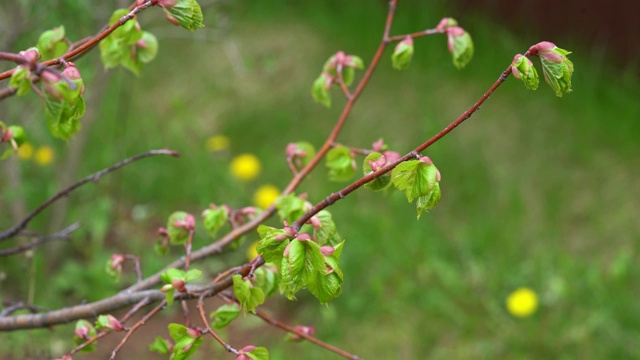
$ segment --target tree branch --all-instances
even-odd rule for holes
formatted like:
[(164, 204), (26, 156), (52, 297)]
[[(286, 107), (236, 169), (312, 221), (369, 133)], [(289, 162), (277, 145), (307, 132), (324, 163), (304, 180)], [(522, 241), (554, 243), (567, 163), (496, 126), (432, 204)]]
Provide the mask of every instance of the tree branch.
[(78, 221), (64, 229), (52, 235), (39, 237), (38, 239), (24, 245), (8, 249), (0, 250), (0, 257), (12, 255), (20, 253), (35, 247), (41, 244), (49, 241), (58, 240), (69, 239), (69, 234), (76, 230), (80, 227), (80, 223)]

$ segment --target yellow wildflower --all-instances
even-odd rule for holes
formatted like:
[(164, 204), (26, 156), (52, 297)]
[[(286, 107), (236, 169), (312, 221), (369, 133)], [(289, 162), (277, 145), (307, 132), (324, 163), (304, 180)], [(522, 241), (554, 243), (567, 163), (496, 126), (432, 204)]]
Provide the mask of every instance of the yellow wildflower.
[(34, 153), (33, 147), (30, 143), (26, 142), (25, 142), (18, 148), (17, 155), (20, 159), (25, 160), (30, 160), (33, 155), (33, 151)]
[(205, 146), (207, 150), (211, 152), (215, 152), (227, 149), (228, 148), (230, 143), (229, 138), (223, 135), (218, 135), (210, 137), (206, 140)]
[(256, 156), (252, 154), (247, 153), (234, 157), (231, 162), (230, 169), (233, 176), (240, 180), (245, 181), (249, 181), (253, 179), (258, 176), (261, 170), (261, 165), (260, 161)]
[(262, 209), (265, 209), (275, 202), (276, 198), (280, 195), (280, 190), (276, 187), (272, 185), (261, 185), (254, 194), (254, 204)]
[(36, 152), (34, 157), (37, 164), (42, 165), (42, 166), (50, 164), (53, 161), (54, 155), (53, 149), (50, 147), (45, 145), (38, 148)]
[(523, 287), (517, 289), (508, 296), (506, 302), (507, 309), (512, 316), (519, 317), (527, 317), (533, 314), (536, 310), (538, 306), (538, 297), (536, 293), (529, 288)]

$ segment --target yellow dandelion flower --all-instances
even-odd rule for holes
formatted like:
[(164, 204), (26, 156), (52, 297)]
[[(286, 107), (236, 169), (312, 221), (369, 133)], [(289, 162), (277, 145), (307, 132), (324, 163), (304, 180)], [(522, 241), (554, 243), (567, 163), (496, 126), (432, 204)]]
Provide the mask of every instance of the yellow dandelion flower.
[(507, 298), (506, 303), (507, 309), (512, 316), (519, 317), (527, 317), (533, 314), (536, 310), (538, 306), (538, 297), (536, 293), (529, 288), (523, 287), (517, 289), (510, 294)]
[(36, 163), (43, 166), (49, 164), (53, 161), (54, 157), (54, 153), (52, 148), (48, 146), (45, 145), (38, 148), (34, 156)]
[(230, 169), (233, 176), (242, 181), (249, 181), (257, 177), (261, 170), (261, 165), (260, 161), (256, 156), (252, 154), (246, 153), (233, 158), (230, 165)]
[(260, 241), (255, 241), (255, 242), (251, 244), (247, 251), (247, 258), (250, 260), (252, 260), (259, 255), (257, 251), (257, 246), (259, 242)]
[(218, 135), (210, 137), (206, 140), (205, 146), (207, 150), (211, 152), (215, 152), (227, 149), (229, 146), (230, 142), (229, 138), (223, 135)]
[(276, 187), (272, 185), (263, 185), (258, 188), (254, 194), (254, 204), (260, 208), (265, 209), (275, 202), (276, 198), (280, 195), (280, 190)]
[(34, 149), (33, 151), (33, 147), (30, 143), (26, 142), (25, 142), (18, 148), (17, 155), (20, 159), (27, 160), (31, 159), (33, 155)]

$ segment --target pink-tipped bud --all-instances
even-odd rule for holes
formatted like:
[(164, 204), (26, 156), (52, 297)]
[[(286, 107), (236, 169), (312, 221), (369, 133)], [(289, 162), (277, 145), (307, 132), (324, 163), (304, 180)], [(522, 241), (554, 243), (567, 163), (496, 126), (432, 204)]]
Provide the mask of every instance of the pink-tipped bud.
[(157, 235), (163, 237), (168, 237), (168, 232), (166, 228), (162, 227), (159, 227), (157, 231)]
[(327, 90), (331, 89), (332, 86), (335, 81), (335, 78), (328, 73), (323, 73), (322, 75), (325, 79), (324, 88)]
[(376, 152), (380, 152), (381, 151), (384, 144), (384, 142), (382, 138), (380, 138), (372, 144), (372, 150)]
[(110, 268), (113, 270), (120, 270), (125, 259), (125, 256), (122, 254), (112, 254), (110, 258)]
[(383, 155), (382, 155), (375, 161), (370, 160), (369, 163), (370, 166), (373, 172), (378, 171), (378, 170), (386, 165), (387, 161), (386, 157)]
[(144, 5), (145, 2), (146, 4), (146, 0), (136, 0), (136, 6), (139, 6), (137, 7)]
[(12, 140), (13, 138), (13, 131), (10, 129), (5, 129), (3, 133), (1, 138), (0, 136), (0, 142), (8, 142)]
[(81, 339), (83, 340), (87, 340), (90, 338), (89, 334), (90, 330), (89, 325), (82, 325), (84, 326), (75, 329), (74, 331), (76, 336)]
[(141, 39), (136, 42), (136, 46), (143, 49), (146, 49), (148, 45), (144, 39)]
[(321, 249), (321, 251), (323, 255), (328, 257), (332, 255), (335, 252), (335, 248), (331, 246), (322, 246)]
[(288, 226), (287, 225), (285, 221), (285, 227), (284, 225), (283, 231), (291, 238), (295, 237), (297, 234), (294, 230), (294, 229)]
[(309, 223), (313, 226), (315, 230), (318, 230), (322, 228), (322, 223), (320, 219), (316, 216), (314, 216), (307, 222)]
[(188, 328), (187, 331), (187, 335), (192, 338), (195, 339), (199, 338), (201, 336), (201, 332), (197, 329), (192, 328)]
[(398, 152), (392, 151), (387, 151), (383, 152), (383, 154), (385, 157), (388, 165), (389, 164), (393, 163), (396, 161), (401, 158), (401, 156)]
[(195, 220), (194, 216), (190, 214), (186, 214), (183, 220), (178, 220), (173, 223), (174, 227), (182, 228), (186, 230), (193, 230), (195, 227)]
[(439, 170), (437, 170), (436, 179), (439, 183), (441, 180), (441, 174)]
[(178, 0), (159, 0), (157, 1), (158, 5), (159, 5), (164, 8), (172, 8), (180, 1)]
[(420, 157), (419, 161), (420, 161), (428, 165), (433, 165), (433, 163), (431, 159), (427, 156), (422, 156), (424, 157)]
[(181, 279), (173, 279), (171, 282), (171, 286), (177, 290), (178, 291), (183, 293), (186, 292), (185, 283), (185, 281)]
[(282, 234), (278, 234), (274, 236), (274, 240), (278, 241), (282, 241), (286, 240), (290, 238), (288, 235)]
[[(295, 327), (295, 330), (300, 333), (311, 336), (315, 333), (315, 329), (314, 328), (310, 326), (305, 326), (299, 325)], [(303, 337), (295, 333), (289, 333), (288, 338), (288, 340), (297, 342), (303, 340)]]
[(111, 315), (107, 315), (108, 320), (108, 324), (105, 327), (112, 330), (117, 331), (123, 331), (125, 330), (124, 326), (120, 323), (121, 322)]
[(301, 233), (296, 236), (296, 239), (302, 241), (311, 241), (311, 236), (309, 234), (305, 233)]
[(441, 20), (436, 27), (436, 30), (441, 32), (452, 26), (456, 26), (458, 24), (456, 20), (452, 18), (448, 17), (446, 17), (442, 19)]
[(451, 53), (454, 53), (454, 45), (455, 47), (454, 40), (456, 38), (462, 36), (465, 34), (465, 30), (462, 28), (458, 26), (453, 26), (445, 29), (445, 32), (448, 36), (448, 48)]
[(19, 54), (20, 55), (26, 58), (29, 63), (31, 64), (35, 64), (41, 57), (41, 56), (38, 51), (37, 48), (31, 48), (29, 49), (24, 51), (20, 51)]
[(238, 352), (243, 353), (248, 353), (253, 351), (257, 348), (255, 347), (257, 346), (249, 345), (244, 347)]

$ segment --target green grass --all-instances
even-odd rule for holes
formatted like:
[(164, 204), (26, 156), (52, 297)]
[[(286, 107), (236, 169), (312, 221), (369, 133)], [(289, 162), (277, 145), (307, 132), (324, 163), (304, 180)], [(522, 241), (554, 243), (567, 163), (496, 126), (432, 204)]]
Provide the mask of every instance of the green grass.
[[(637, 175), (638, 93), (639, 83), (589, 58), (589, 53), (569, 43), (559, 45), (574, 51), (574, 92), (559, 100), (543, 83), (537, 92), (530, 92), (511, 77), (473, 118), (426, 152), (441, 170), (443, 198), (437, 208), (416, 221), (414, 208), (398, 193), (386, 194), (358, 191), (331, 208), (338, 228), (347, 241), (341, 264), (346, 275), (343, 294), (326, 308), (304, 293), (294, 305), (282, 299), (269, 300), (273, 313), (293, 324), (313, 324), (322, 339), (368, 359), (432, 359), (469, 358), (564, 359), (637, 358), (640, 354), (640, 318), (634, 306), (640, 283), (636, 244), (640, 235)], [(287, 142), (304, 140), (319, 145), (331, 128), (344, 101), (335, 92), (332, 110), (313, 103), (308, 90), (326, 58), (339, 49), (360, 55), (367, 63), (380, 37), (385, 8), (372, 6), (364, 16), (356, 2), (340, 9), (332, 2), (321, 5), (283, 2), (281, 7), (247, 3), (227, 7), (234, 25), (220, 43), (162, 39), (159, 57), (138, 80), (123, 70), (112, 71), (98, 119), (88, 129), (88, 142), (79, 174), (85, 175), (146, 149), (166, 147), (181, 151), (181, 159), (148, 158), (70, 196), (74, 204), (67, 221), (81, 219), (86, 226), (63, 262), (38, 253), (42, 268), (52, 268), (49, 276), (38, 275), (37, 302), (53, 307), (70, 304), (65, 296), (94, 300), (115, 289), (100, 278), (104, 259), (113, 251), (142, 254), (145, 274), (161, 268), (164, 260), (149, 255), (154, 231), (174, 209), (197, 213), (211, 202), (239, 207), (249, 203), (254, 189), (264, 182), (283, 187), (290, 177), (283, 156)], [(387, 55), (355, 109), (339, 141), (353, 146), (366, 147), (381, 136), (395, 149), (405, 153), (448, 124), (477, 100), (517, 53), (531, 45), (486, 22), (441, 11), (410, 11), (400, 6), (396, 22), (399, 33), (434, 25), (444, 14), (456, 16), (475, 38), (476, 56), (468, 68), (458, 72), (451, 64), (444, 37), (416, 40), (416, 59), (405, 73), (392, 70)], [(269, 347), (273, 358), (329, 359), (327, 352), (307, 344), (284, 344), (266, 328), (245, 329), (237, 325), (248, 341)], [(241, 152), (255, 152), (263, 161), (265, 172), (255, 183), (236, 184), (228, 173), (228, 160)], [(503, 303), (510, 292), (523, 285), (532, 288), (540, 295), (541, 304), (535, 316), (524, 319), (511, 318)], [(49, 170), (24, 165), (30, 209), (55, 189), (42, 185)], [(314, 203), (345, 184), (328, 183), (321, 167), (300, 188)], [(212, 155), (203, 149), (207, 136), (223, 133), (233, 139), (229, 151)], [(242, 253), (227, 258), (200, 265), (213, 271), (242, 261)], [(144, 221), (134, 222), (130, 214), (135, 205), (144, 205), (150, 215)], [(232, 68), (227, 46), (238, 46), (241, 74)], [(15, 277), (22, 261), (11, 258), (9, 278)], [(24, 333), (0, 337), (0, 342), (13, 341)], [(61, 158), (69, 148), (55, 143)], [(17, 296), (26, 292), (25, 285), (11, 293)], [(246, 340), (235, 334), (237, 346)], [(209, 240), (200, 235), (199, 246)]]

